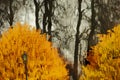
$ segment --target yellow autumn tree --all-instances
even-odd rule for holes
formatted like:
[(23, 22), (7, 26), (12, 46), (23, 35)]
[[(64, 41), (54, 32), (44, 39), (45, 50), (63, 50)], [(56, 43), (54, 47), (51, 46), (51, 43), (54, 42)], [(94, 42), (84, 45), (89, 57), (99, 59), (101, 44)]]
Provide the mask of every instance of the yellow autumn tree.
[(92, 47), (92, 52), (91, 50), (87, 58), (87, 60), (91, 63), (85, 67), (83, 67), (83, 74), (80, 78), (80, 80), (119, 80), (120, 78), (120, 25), (118, 25), (116, 26), (111, 30), (110, 31), (109, 29), (107, 34), (99, 34), (98, 37), (99, 35), (99, 40), (100, 40), (98, 44), (96, 46)]
[(1, 38), (0, 39), (0, 80), (25, 80), (26, 77), (25, 72), (25, 66), (21, 57), (25, 51), (26, 53), (28, 58), (27, 63), (27, 69), (28, 75), (27, 73), (28, 79), (29, 80), (68, 80), (68, 74), (63, 61), (59, 56), (57, 49), (53, 48), (51, 42), (47, 41), (46, 36), (45, 34), (40, 34), (40, 31), (36, 31), (35, 29), (30, 27), (30, 26), (25, 24), (23, 25), (19, 23), (17, 23), (17, 24), (13, 26), (13, 29), (9, 29), (5, 32), (3, 34)]

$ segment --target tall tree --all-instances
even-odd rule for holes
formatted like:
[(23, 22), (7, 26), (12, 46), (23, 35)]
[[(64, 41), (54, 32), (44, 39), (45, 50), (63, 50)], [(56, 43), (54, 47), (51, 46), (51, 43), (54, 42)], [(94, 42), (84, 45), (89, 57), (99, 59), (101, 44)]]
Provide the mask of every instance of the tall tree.
[(9, 23), (11, 27), (13, 25), (14, 13), (12, 7), (13, 0), (10, 0), (9, 5), (9, 9), (10, 13), (8, 14), (9, 16)]
[(91, 32), (90, 32), (88, 40), (88, 51), (90, 50), (91, 46), (95, 45), (98, 41), (98, 38), (96, 37), (96, 33), (99, 33), (106, 34), (108, 29), (111, 29), (113, 26), (114, 25), (118, 24), (120, 20), (118, 17), (120, 17), (119, 15), (120, 11), (119, 10), (120, 6), (119, 5), (120, 1), (118, 0), (91, 0), (91, 25), (90, 29), (91, 27)]
[(79, 40), (80, 30), (79, 32), (82, 18), (82, 13), (81, 8), (82, 0), (78, 0), (78, 20), (76, 30), (75, 40), (75, 44), (74, 57), (74, 75), (73, 79), (76, 80), (80, 79), (79, 78), (78, 73), (78, 66), (79, 62), (78, 64), (79, 60), (78, 62), (79, 58), (78, 55), (79, 57), (78, 53), (79, 49), (80, 38)]
[(5, 14), (4, 15), (8, 15), (4, 17), (4, 16), (2, 18), (6, 19), (8, 22), (10, 26), (12, 26), (14, 17), (14, 13), (12, 3), (13, 5), (13, 0), (1, 0), (0, 3), (1, 4), (3, 4), (5, 6), (4, 9), (0, 9), (1, 13)]
[(95, 0), (95, 4), (98, 6), (96, 6), (97, 14), (98, 19), (97, 22), (100, 22), (96, 25), (99, 26), (100, 32), (105, 34), (106, 32), (107, 34), (107, 30), (112, 28), (112, 27), (120, 22), (120, 18), (119, 20), (120, 14), (119, 16), (120, 12), (119, 10), (120, 6), (119, 3), (120, 5), (120, 0)]
[[(12, 27), (14, 20), (15, 14), (18, 9), (21, 5), (21, 2), (16, 0), (0, 0), (0, 6), (4, 5), (2, 6), (4, 7), (0, 8), (0, 15), (1, 15), (3, 20), (8, 22), (11, 27)], [(4, 16), (3, 17), (3, 15), (4, 15)]]
[(40, 29), (39, 20), (39, 15), (40, 7), (42, 6), (39, 0), (34, 0), (35, 10), (35, 18), (36, 28), (37, 30)]
[[(43, 13), (43, 33), (46, 33), (47, 32), (49, 36), (50, 35), (50, 38), (49, 41), (51, 41), (51, 28), (52, 28), (52, 17), (54, 12), (53, 7), (54, 8), (54, 2), (55, 0), (44, 0), (44, 13)], [(48, 31), (48, 32), (47, 31)]]
[(44, 0), (44, 11), (45, 11), (43, 15), (43, 33), (46, 33), (46, 29), (47, 21), (48, 9), (48, 4), (47, 0)]
[(88, 38), (88, 52), (90, 49), (92, 45), (93, 47), (94, 41), (93, 43), (94, 40), (93, 39), (95, 32), (95, 28), (96, 24), (95, 17), (96, 15), (94, 5), (95, 7), (95, 0), (91, 0), (91, 25), (90, 29), (91, 31)]
[(51, 41), (52, 37), (51, 38), (51, 34), (52, 22), (53, 10), (54, 5), (52, 4), (54, 4), (53, 1), (55, 0), (49, 0), (49, 9), (48, 22), (48, 35), (50, 35), (50, 37), (49, 41)]

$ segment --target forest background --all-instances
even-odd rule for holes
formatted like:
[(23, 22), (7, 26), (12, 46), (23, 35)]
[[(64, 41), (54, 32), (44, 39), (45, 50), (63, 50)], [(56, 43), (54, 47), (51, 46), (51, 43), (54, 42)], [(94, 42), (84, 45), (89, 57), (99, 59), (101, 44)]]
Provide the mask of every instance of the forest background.
[(11, 26), (15, 24), (17, 22), (21, 22), (22, 24), (26, 23), (36, 27), (37, 30), (40, 29), (42, 30), (42, 33), (45, 33), (50, 36), (49, 41), (51, 41), (52, 42), (54, 47), (58, 48), (59, 51), (62, 56), (64, 56), (64, 59), (70, 63), (70, 65), (74, 66), (73, 71), (75, 80), (77, 80), (78, 76), (78, 73), (82, 72), (81, 71), (81, 67), (82, 65), (86, 65), (86, 59), (88, 51), (91, 50), (91, 46), (96, 45), (99, 41), (97, 36), (95, 35), (98, 34), (106, 34), (108, 29), (112, 29), (114, 25), (116, 25), (120, 23), (120, 9), (119, 11), (120, 5), (120, 1), (118, 0), (0, 0), (0, 28), (1, 34)]

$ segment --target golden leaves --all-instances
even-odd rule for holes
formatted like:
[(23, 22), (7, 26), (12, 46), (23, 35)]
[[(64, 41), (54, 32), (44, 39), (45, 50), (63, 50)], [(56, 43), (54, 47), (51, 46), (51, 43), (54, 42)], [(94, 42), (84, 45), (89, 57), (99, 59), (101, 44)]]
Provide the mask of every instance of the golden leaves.
[(0, 40), (0, 78), (2, 78), (4, 80), (12, 79), (13, 80), (25, 80), (25, 70), (22, 58), (21, 57), (24, 51), (27, 53), (28, 57), (28, 61), (27, 65), (28, 71), (28, 79), (31, 80), (68, 80), (68, 75), (67, 71), (65, 67), (65, 65), (61, 58), (60, 58), (58, 53), (56, 49), (52, 47), (52, 43), (48, 41), (47, 42), (46, 35), (44, 34), (40, 34), (40, 31), (36, 31), (35, 29), (30, 27), (30, 26), (25, 24), (23, 25), (19, 24), (21, 23), (17, 23), (14, 27), (13, 29), (8, 29), (8, 31), (4, 32), (1, 39)]
[[(120, 77), (120, 69), (119, 71), (120, 67), (120, 25), (117, 25), (117, 26), (112, 29), (113, 30), (108, 30), (108, 33), (106, 34), (100, 34), (98, 35), (100, 40), (100, 42), (96, 45), (93, 47), (92, 48), (91, 54), (90, 52), (89, 55), (87, 58), (87, 59), (90, 63), (90, 65), (87, 65), (87, 66), (83, 68), (83, 71), (85, 75), (80, 78), (82, 80), (118, 80), (120, 79), (119, 75)], [(96, 66), (97, 64), (97, 68)], [(99, 75), (100, 74), (102, 75)]]

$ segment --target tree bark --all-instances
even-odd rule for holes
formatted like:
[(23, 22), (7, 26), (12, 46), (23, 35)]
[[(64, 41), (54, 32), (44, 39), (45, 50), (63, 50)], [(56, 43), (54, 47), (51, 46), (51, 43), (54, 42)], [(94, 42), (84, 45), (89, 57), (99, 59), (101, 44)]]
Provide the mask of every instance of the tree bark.
[(12, 28), (13, 22), (14, 14), (12, 8), (12, 6), (13, 0), (10, 0), (9, 8), (10, 12), (9, 17), (9, 23)]
[(44, 0), (44, 5), (45, 13), (43, 15), (43, 33), (46, 33), (46, 29), (47, 21), (48, 9), (48, 1), (46, 0)]
[(91, 17), (91, 31), (89, 35), (88, 42), (88, 51), (91, 50), (91, 45), (92, 47), (94, 42), (93, 37), (95, 33), (95, 26), (96, 22), (95, 21), (95, 15), (96, 17), (95, 13), (94, 4), (95, 3), (94, 0), (91, 0), (91, 14), (92, 12)]
[(74, 57), (74, 72), (73, 79), (75, 80), (79, 80), (78, 70), (78, 66), (79, 60), (78, 62), (79, 58), (78, 60), (79, 56), (78, 58), (79, 54), (78, 56), (79, 47), (79, 43), (80, 43), (79, 37), (80, 31), (79, 31), (81, 23), (82, 17), (82, 13), (81, 8), (82, 0), (78, 0), (78, 12), (79, 16), (78, 14), (78, 20), (76, 30), (75, 40), (75, 44)]
[(52, 13), (53, 9), (53, 0), (49, 0), (49, 9), (48, 22), (48, 35), (50, 36), (49, 41), (53, 40), (52, 39), (51, 34), (52, 20), (52, 17), (53, 13), (52, 15), (53, 11)]
[(34, 0), (35, 8), (35, 20), (36, 26), (36, 30), (39, 30), (40, 29), (39, 20), (39, 4), (41, 4), (36, 2), (38, 1)]
[[(47, 32), (50, 37), (49, 40), (50, 42), (52, 39), (51, 35), (52, 21), (53, 12), (53, 8), (54, 2), (53, 4), (54, 0), (44, 0), (44, 4), (45, 12), (43, 15), (43, 33), (46, 33)], [(47, 31), (48, 29), (48, 33)], [(47, 29), (47, 30), (46, 31), (46, 29)]]

